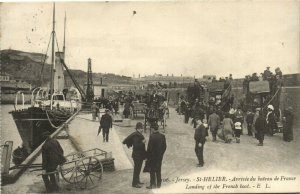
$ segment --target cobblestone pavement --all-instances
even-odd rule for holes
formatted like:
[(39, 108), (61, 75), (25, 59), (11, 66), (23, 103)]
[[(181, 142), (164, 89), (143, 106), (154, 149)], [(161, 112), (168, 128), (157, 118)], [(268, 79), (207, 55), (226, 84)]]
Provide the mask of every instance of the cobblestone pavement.
[[(259, 142), (254, 138), (246, 135), (242, 135), (240, 145), (234, 142), (230, 144), (226, 144), (219, 140), (216, 142), (211, 142), (211, 133), (204, 148), (204, 157), (205, 163), (204, 167), (200, 168), (196, 166), (197, 162), (194, 150), (194, 130), (190, 124), (183, 123), (183, 116), (177, 114), (172, 107), (170, 110), (170, 117), (167, 121), (167, 125), (165, 133), (167, 142), (167, 147), (162, 166), (162, 177), (164, 180), (160, 189), (149, 190), (145, 188), (149, 183), (149, 173), (141, 173), (141, 181), (145, 183), (143, 187), (139, 189), (131, 187), (132, 175), (133, 171), (132, 167), (131, 150), (120, 143), (125, 137), (134, 131), (134, 126), (137, 121), (143, 122), (143, 118), (141, 114), (137, 119), (131, 121), (131, 127), (122, 127), (114, 125), (114, 132), (111, 133), (112, 141), (104, 145), (100, 142), (101, 138), (96, 136), (98, 122), (94, 122), (82, 119), (82, 123), (92, 123), (93, 127), (86, 127), (85, 135), (79, 135), (79, 132), (70, 132), (71, 135), (77, 134), (79, 139), (79, 145), (85, 144), (93, 147), (95, 141), (99, 139), (98, 147), (113, 150), (113, 156), (120, 157), (116, 162), (117, 171), (112, 172), (105, 172), (99, 183), (95, 188), (83, 190), (68, 190), (64, 189), (62, 193), (141, 193), (204, 192), (200, 190), (187, 190), (186, 185), (190, 183), (185, 180), (180, 180), (175, 184), (177, 178), (193, 177), (191, 181), (200, 176), (239, 176), (255, 174), (264, 175), (274, 175), (299, 176), (300, 170), (298, 163), (300, 159), (299, 148), (299, 131), (300, 125), (299, 120), (295, 121), (294, 134), (295, 140), (289, 143), (282, 141), (282, 134), (276, 134), (272, 137), (266, 136), (263, 148), (255, 145)], [(41, 177), (37, 177), (35, 173), (27, 171), (15, 184), (2, 187), (2, 193), (39, 193), (44, 191), (43, 183)], [(144, 134), (147, 141), (149, 137), (149, 130)], [(64, 150), (71, 150), (70, 147)], [(80, 143), (80, 141), (85, 142), (89, 143)], [(245, 128), (243, 133), (246, 134)]]

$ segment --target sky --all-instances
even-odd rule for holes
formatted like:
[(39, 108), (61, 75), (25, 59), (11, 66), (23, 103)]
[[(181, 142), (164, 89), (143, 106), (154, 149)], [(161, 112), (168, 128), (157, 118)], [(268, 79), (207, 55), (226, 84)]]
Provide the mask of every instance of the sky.
[[(206, 75), (228, 76), (231, 72), (235, 78), (239, 78), (254, 72), (262, 73), (266, 66), (270, 66), (272, 71), (279, 66), (284, 74), (300, 72), (299, 64), (300, 10), (300, 1), (243, 1), (175, 1), (101, 2), (56, 2), (56, 32), (60, 51), (63, 47), (64, 19), (65, 12), (67, 17), (66, 32), (66, 63), (71, 68), (87, 71), (87, 64), (88, 58), (92, 59), (92, 72), (112, 73), (129, 76), (148, 75), (156, 73), (165, 75), (169, 74), (200, 77)], [(1, 26), (1, 49), (11, 49), (41, 53), (46, 52), (52, 29), (52, 3), (43, 3), (39, 2), (31, 3), (4, 3), (0, 4)]]

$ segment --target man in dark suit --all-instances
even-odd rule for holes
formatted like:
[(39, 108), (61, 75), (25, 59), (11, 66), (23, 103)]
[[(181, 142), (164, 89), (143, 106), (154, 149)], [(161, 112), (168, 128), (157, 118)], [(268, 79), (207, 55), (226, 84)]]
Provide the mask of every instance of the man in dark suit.
[(266, 120), (263, 116), (263, 114), (261, 110), (259, 113), (259, 117), (257, 118), (255, 123), (254, 126), (255, 124), (256, 135), (255, 135), (257, 139), (258, 141), (259, 139), (259, 143), (258, 146), (263, 146), (264, 136), (264, 132), (267, 125)]
[(195, 142), (195, 152), (199, 162), (197, 166), (200, 167), (202, 167), (204, 164), (203, 154), (203, 150), (206, 139), (206, 129), (201, 120), (199, 119), (195, 122), (197, 123), (197, 127), (196, 127), (194, 136)]
[(42, 170), (43, 168), (42, 176), (47, 192), (58, 192), (59, 187), (58, 187), (55, 176), (55, 172), (57, 168), (58, 165), (64, 163), (65, 161), (64, 156), (64, 152), (61, 146), (57, 140), (50, 137), (50, 132), (45, 132), (44, 131), (43, 136), (47, 138), (45, 141), (44, 145), (42, 147)]
[(162, 180), (161, 179), (161, 168), (163, 157), (164, 154), (167, 146), (166, 145), (166, 140), (165, 136), (158, 131), (158, 127), (157, 123), (154, 127), (154, 131), (153, 132), (150, 136), (147, 149), (147, 158), (150, 168), (150, 186), (146, 187), (149, 189), (158, 188), (160, 188)]
[(140, 122), (139, 121), (136, 125), (136, 131), (129, 135), (123, 142), (124, 145), (125, 143), (129, 149), (132, 145), (133, 146), (132, 159), (133, 157), (134, 165), (133, 178), (132, 183), (132, 187), (139, 188), (141, 188), (141, 184), (143, 184), (140, 180), (140, 173), (143, 162), (144, 158), (145, 160), (146, 154), (145, 143), (146, 141), (143, 135), (142, 136), (143, 128), (143, 124)]
[(107, 110), (106, 108), (105, 113), (101, 118), (100, 122), (100, 126), (103, 130), (103, 142), (106, 142), (104, 141), (108, 142), (109, 138), (109, 129), (112, 128), (112, 117), (108, 114), (109, 112), (108, 108)]

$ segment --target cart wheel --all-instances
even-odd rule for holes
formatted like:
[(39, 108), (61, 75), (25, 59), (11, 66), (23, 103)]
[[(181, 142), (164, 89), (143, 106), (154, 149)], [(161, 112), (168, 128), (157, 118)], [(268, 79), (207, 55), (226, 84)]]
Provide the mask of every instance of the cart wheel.
[(77, 182), (81, 181), (84, 177), (83, 175), (76, 166), (76, 161), (73, 162), (61, 165), (60, 168), (61, 175), (62, 177), (67, 183), (74, 184)]
[(82, 177), (76, 184), (76, 186), (82, 189), (88, 188), (92, 188), (96, 186), (97, 186), (98, 181), (100, 181), (102, 177), (103, 171), (103, 166), (102, 164), (96, 157), (92, 156), (91, 157), (87, 157), (83, 158), (76, 163), (76, 167), (80, 173), (80, 177), (81, 175)]

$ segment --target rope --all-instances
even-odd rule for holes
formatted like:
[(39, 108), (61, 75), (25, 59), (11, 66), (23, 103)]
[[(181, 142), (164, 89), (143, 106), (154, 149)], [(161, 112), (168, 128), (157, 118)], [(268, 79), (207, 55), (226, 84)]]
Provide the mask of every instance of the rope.
[(46, 115), (50, 124), (53, 128), (58, 129), (60, 127), (58, 126), (56, 127), (51, 121), (48, 114), (48, 111), (46, 109)]
[(277, 97), (277, 94), (281, 88), (278, 88), (276, 92), (273, 96), (269, 101), (263, 108), (264, 109), (268, 106), (275, 97), (276, 95)]
[[(231, 81), (229, 85), (230, 86), (228, 86), (222, 95), (221, 100), (222, 98), (222, 103), (223, 101), (224, 96), (225, 98), (225, 94), (228, 90), (229, 91), (229, 90), (231, 87)], [(226, 104), (225, 102), (222, 106), (223, 109), (224, 107), (227, 103), (229, 94), (230, 94), (230, 92), (228, 92), (228, 94), (226, 94), (227, 98)]]
[(43, 78), (42, 80), (43, 75), (43, 71), (46, 59), (49, 48), (50, 42), (51, 42), (52, 34), (52, 32), (48, 43), (48, 44), (45, 56), (44, 55), (44, 60), (42, 62), (41, 77), (42, 85), (43, 83)]
[[(55, 114), (50, 113), (51, 115), (52, 116), (56, 118), (64, 119), (67, 119), (69, 116), (62, 117), (54, 115)], [(59, 120), (60, 119), (58, 119), (58, 120)]]

